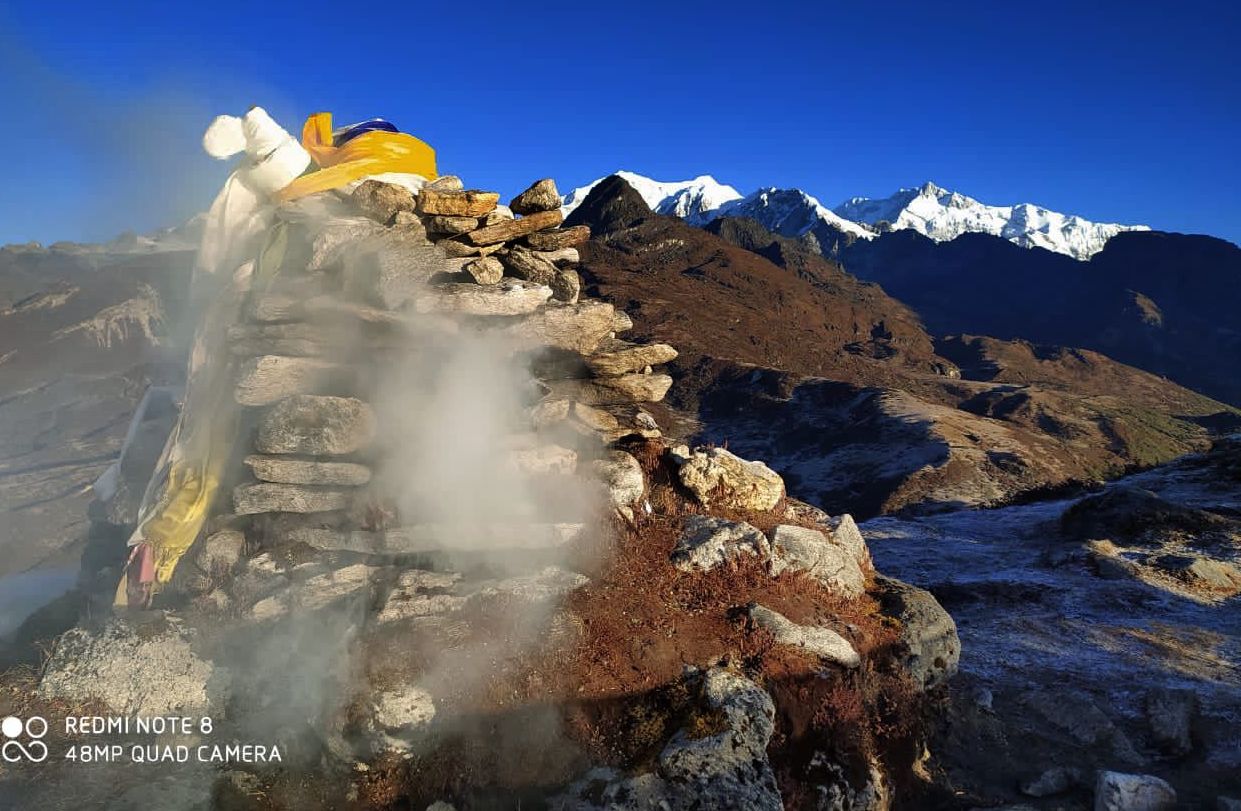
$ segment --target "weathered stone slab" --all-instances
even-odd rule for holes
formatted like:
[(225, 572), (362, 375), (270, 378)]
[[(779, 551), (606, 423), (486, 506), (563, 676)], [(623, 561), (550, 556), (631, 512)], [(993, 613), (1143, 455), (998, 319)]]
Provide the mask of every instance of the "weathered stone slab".
[(554, 210), (535, 213), (518, 219), (508, 220), (464, 234), (464, 239), (471, 244), (478, 246), (489, 245), (514, 240), (523, 236), (559, 225), (564, 220), (559, 210)]
[(546, 382), (554, 395), (570, 398), (591, 405), (609, 405), (640, 402), (658, 402), (662, 400), (673, 383), (671, 376), (666, 375), (627, 374), (619, 377), (584, 380), (558, 380)]
[(644, 497), (646, 484), (642, 467), (635, 457), (624, 451), (614, 450), (608, 452), (603, 458), (591, 462), (595, 474), (607, 485), (612, 506), (628, 520), (634, 520), (633, 507)]
[(716, 505), (743, 510), (766, 511), (775, 507), (786, 494), (782, 478), (761, 462), (744, 460), (722, 448), (697, 448), (692, 452), (684, 445), (673, 449), (672, 456), (679, 468), (678, 473), (681, 483), (692, 492), (704, 506)]
[(480, 219), (480, 225), (485, 226), (494, 225), (507, 220), (511, 220), (515, 218), (515, 213), (507, 206), (498, 204), (497, 208)]
[(461, 579), (461, 574), (454, 572), (437, 572), (418, 569), (410, 569), (401, 572), (376, 617), (378, 623), (383, 624), (410, 618), (443, 614), (458, 610), (465, 604), (466, 599), (453, 593)]
[(534, 250), (547, 251), (556, 251), (567, 248), (573, 248), (586, 242), (590, 237), (590, 227), (582, 224), (565, 229), (558, 229), (542, 231), (530, 234), (525, 239), (525, 244)]
[(238, 485), (233, 491), (234, 512), (241, 515), (277, 512), (309, 513), (322, 512), (349, 508), (354, 490), (339, 488), (265, 482)]
[(259, 452), (279, 454), (336, 455), (353, 453), (368, 446), (375, 436), (376, 426), (375, 414), (369, 405), (355, 398), (297, 395), (282, 400), (264, 414), (259, 422), (255, 444)]
[(470, 275), (478, 285), (489, 285), (499, 283), (503, 277), (504, 267), (500, 260), (494, 257), (489, 256), (475, 259), (466, 263), (463, 267), (464, 272)]
[(679, 355), (671, 345), (660, 343), (641, 345), (618, 342), (616, 346), (605, 347), (606, 351), (591, 356), (586, 359), (587, 366), (597, 376), (607, 377), (624, 375), (631, 372), (636, 372), (648, 366), (655, 366), (672, 361)]
[(632, 329), (634, 325), (632, 318), (625, 312), (621, 310), (615, 311), (612, 329), (613, 333), (619, 333), (628, 331)]
[(499, 193), (473, 190), (447, 191), (426, 187), (418, 195), (418, 211), (423, 214), (480, 218), (496, 208), (499, 198)]
[(245, 537), (242, 532), (234, 530), (222, 530), (211, 534), (201, 540), (195, 553), (194, 562), (203, 572), (231, 571), (240, 561), (245, 545)]
[(398, 211), (415, 211), (415, 200), (413, 194), (406, 187), (373, 179), (368, 179), (361, 183), (353, 192), (351, 196), (352, 200), (362, 213), (381, 223), (390, 223)]
[(465, 187), (460, 177), (453, 175), (443, 175), (425, 185), (423, 191), (428, 189), (441, 192), (462, 191)]
[(784, 571), (801, 571), (818, 581), (833, 592), (850, 597), (859, 596), (864, 590), (864, 576), (858, 562), (850, 550), (836, 545), (822, 532), (793, 525), (780, 525), (773, 530), (770, 537), (772, 548), (772, 574), (777, 575)]
[(438, 244), (446, 253), (449, 258), (458, 258), (488, 256), (501, 250), (505, 245), (499, 242), (484, 246), (470, 245), (455, 238), (441, 240)]
[(343, 384), (349, 377), (348, 371), (335, 364), (314, 358), (267, 355), (249, 359), (241, 363), (234, 397), (240, 405), (254, 406), (266, 405), (293, 395), (312, 393)]
[(550, 305), (516, 322), (502, 327), (503, 332), (511, 341), (515, 349), (537, 348), (545, 346), (571, 350), (584, 354), (590, 354), (606, 336), (611, 333), (615, 311), (611, 304), (600, 301), (584, 301), (573, 305)]
[(433, 233), (456, 235), (475, 230), (479, 227), (479, 219), (474, 217), (463, 217), (443, 215), (431, 216), (427, 223), (427, 230)]
[(553, 179), (545, 178), (537, 181), (511, 201), (509, 205), (513, 212), (520, 215), (526, 215), (558, 209), (562, 206), (562, 199)]
[(770, 557), (770, 547), (766, 537), (759, 530), (747, 523), (700, 515), (690, 515), (685, 522), (685, 529), (671, 555), (671, 560), (676, 567), (684, 571), (707, 570), (743, 556), (755, 557), (765, 561)]
[(580, 263), (580, 252), (575, 248), (564, 248), (557, 250), (544, 252), (544, 257), (555, 264), (559, 267), (574, 266)]
[[(385, 227), (368, 217), (350, 217), (333, 219), (324, 224), (313, 238), (311, 252), (307, 265), (307, 270), (313, 272), (322, 270), (338, 263), (347, 251), (354, 249), (366, 240), (383, 233)], [(417, 222), (417, 228), (421, 230), (421, 223)]]
[(577, 469), (578, 455), (572, 450), (555, 444), (546, 444), (533, 447), (512, 449), (507, 452), (507, 462), (511, 468), (528, 475), (570, 475)]
[(749, 608), (749, 616), (755, 624), (771, 633), (775, 643), (802, 649), (825, 660), (850, 668), (855, 668), (861, 665), (861, 659), (851, 643), (837, 632), (823, 627), (798, 625), (777, 612), (760, 605)]
[(511, 276), (545, 285), (551, 285), (557, 274), (557, 269), (554, 264), (546, 259), (538, 252), (516, 245), (498, 255), (500, 260)]
[(415, 311), (421, 313), (454, 313), (485, 316), (511, 316), (532, 313), (545, 303), (552, 295), (552, 289), (542, 285), (515, 279), (508, 279), (494, 285), (462, 284), (444, 284), (420, 292), (415, 298), (413, 304)]
[(291, 458), (281, 456), (251, 455), (244, 460), (257, 478), (263, 481), (296, 484), (331, 485), (347, 485), (356, 486), (368, 483), (372, 474), (367, 466), (355, 463)]
[(230, 351), (234, 356), (250, 357), (262, 355), (278, 355), (300, 357), (314, 357), (328, 353), (328, 342), (325, 338), (323, 329), (307, 323), (279, 323), (275, 324), (240, 324), (229, 326), (228, 337)]
[(161, 716), (222, 711), (228, 696), (229, 682), (228, 672), (199, 657), (193, 650), (191, 631), (176, 625), (163, 624), (154, 631), (148, 627), (137, 627), (120, 619), (111, 619), (98, 631), (75, 627), (59, 638), (50, 659), (44, 666), (37, 693), (42, 699), (63, 701), (70, 706), (81, 706), (93, 700), (101, 700), (115, 713), (124, 715)]
[(568, 269), (557, 269), (549, 284), (551, 288), (553, 297), (557, 300), (572, 304), (579, 300), (581, 291), (581, 278), (576, 271)]
[(506, 523), (469, 525), (426, 524), (400, 527), (382, 531), (346, 530), (327, 528), (296, 528), (285, 534), (290, 541), (303, 543), (323, 551), (347, 551), (362, 554), (382, 555), (431, 553), (444, 551), (527, 550), (557, 548), (575, 540), (585, 528), (580, 524), (520, 524)]
[(396, 309), (416, 293), (431, 277), (448, 269), (446, 252), (436, 244), (417, 244), (414, 240), (387, 239), (368, 243), (366, 250), (346, 254), (343, 275), (345, 293), (387, 310)]

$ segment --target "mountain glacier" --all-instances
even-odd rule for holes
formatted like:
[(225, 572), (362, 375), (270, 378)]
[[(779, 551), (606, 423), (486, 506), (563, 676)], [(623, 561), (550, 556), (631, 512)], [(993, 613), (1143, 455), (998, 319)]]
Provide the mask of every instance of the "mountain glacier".
[[(1067, 215), (1030, 204), (992, 206), (928, 182), (917, 188), (900, 190), (888, 198), (876, 199), (855, 197), (831, 210), (821, 204), (816, 198), (799, 189), (762, 188), (742, 198), (735, 188), (706, 175), (680, 182), (660, 182), (632, 172), (622, 171), (614, 173), (625, 179), (656, 213), (681, 217), (697, 226), (722, 216), (750, 217), (771, 231), (794, 237), (812, 233), (822, 242), (834, 234), (870, 239), (886, 229), (912, 229), (936, 241), (947, 241), (969, 232), (987, 233), (1029, 248), (1036, 247), (1086, 260), (1102, 249), (1109, 238), (1122, 231), (1149, 230), (1147, 226), (1091, 222), (1075, 215)], [(566, 194), (562, 211), (567, 216), (603, 178)]]
[(1024, 247), (1039, 247), (1085, 260), (1102, 249), (1107, 240), (1121, 231), (1149, 230), (1148, 226), (1095, 223), (1074, 215), (1067, 215), (1030, 204), (992, 206), (928, 182), (915, 189), (902, 189), (890, 197), (879, 199), (854, 197), (834, 209), (834, 213), (846, 219), (873, 227), (885, 222), (893, 229), (913, 229), (937, 241), (947, 241), (968, 232), (979, 232), (1001, 237)]

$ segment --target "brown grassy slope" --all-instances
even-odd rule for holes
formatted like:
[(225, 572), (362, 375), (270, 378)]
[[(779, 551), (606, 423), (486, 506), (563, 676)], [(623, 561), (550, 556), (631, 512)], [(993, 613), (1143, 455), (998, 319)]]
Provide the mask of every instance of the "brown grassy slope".
[[(932, 342), (913, 311), (872, 284), (861, 283), (799, 241), (773, 236), (750, 220), (720, 220), (709, 226), (716, 234), (652, 213), (628, 186), (618, 179), (607, 190), (602, 183), (570, 219), (590, 224), (596, 235), (583, 248), (583, 274), (592, 293), (613, 302), (634, 317), (636, 337), (672, 342), (682, 355), (670, 368), (677, 380), (668, 401), (701, 421), (706, 439), (732, 442), (739, 451), (761, 457), (776, 448), (769, 461), (788, 476), (777, 447), (798, 436), (803, 458), (816, 446), (822, 455), (856, 446), (839, 474), (855, 480), (842, 486), (819, 483), (802, 490), (794, 480), (791, 492), (829, 508), (864, 514), (916, 506), (922, 500), (938, 504), (993, 504), (1049, 487), (1109, 477), (1134, 468), (1164, 462), (1208, 445), (1211, 430), (1237, 418), (1228, 407), (1160, 378), (1092, 352), (971, 336)], [(886, 466), (876, 486), (874, 465), (847, 466), (870, 455), (858, 442), (853, 413), (836, 418), (808, 414), (794, 393), (825, 381), (843, 382), (853, 389), (832, 399), (842, 403), (870, 388), (904, 392), (899, 409), (872, 409), (868, 442), (886, 443), (894, 431), (906, 442), (910, 423), (920, 427), (925, 446), (909, 456), (935, 465)], [(763, 407), (785, 401), (780, 438), (769, 426), (735, 419), (760, 400)], [(781, 370), (781, 394), (762, 392), (748, 380), (749, 370)], [(864, 506), (848, 503), (862, 485), (869, 487)], [(962, 380), (944, 375), (964, 366)]]

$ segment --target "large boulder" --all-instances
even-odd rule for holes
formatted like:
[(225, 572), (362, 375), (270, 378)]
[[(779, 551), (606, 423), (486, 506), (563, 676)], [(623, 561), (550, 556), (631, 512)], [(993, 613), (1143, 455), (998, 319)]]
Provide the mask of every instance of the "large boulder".
[(200, 657), (193, 649), (191, 632), (171, 622), (136, 626), (115, 618), (98, 631), (75, 628), (61, 636), (40, 680), (38, 692), (42, 698), (78, 704), (95, 699), (101, 700), (114, 712), (125, 715), (159, 716), (209, 713), (223, 708), (230, 680), (228, 671)]
[(1136, 775), (1102, 770), (1098, 775), (1095, 788), (1095, 811), (1169, 811), (1177, 807), (1177, 795), (1172, 786), (1162, 779), (1149, 775)]
[(608, 488), (611, 504), (626, 520), (634, 520), (633, 506), (644, 497), (646, 484), (644, 473), (638, 460), (629, 453), (617, 450), (608, 452), (602, 459), (596, 460), (591, 464), (595, 472)]
[(743, 460), (725, 449), (716, 447), (702, 447), (692, 450), (683, 445), (672, 450), (673, 461), (678, 465), (678, 475), (681, 482), (703, 505), (759, 512), (772, 510), (785, 495), (784, 483), (781, 477), (761, 462)]
[(514, 213), (521, 215), (527, 215), (543, 211), (551, 211), (561, 208), (562, 200), (553, 178), (546, 178), (537, 181), (510, 202), (509, 207)]
[(961, 646), (955, 623), (948, 613), (929, 592), (895, 579), (880, 576), (877, 580), (881, 590), (882, 612), (900, 622), (901, 663), (917, 687), (927, 691), (945, 683), (957, 672)]
[(557, 811), (643, 811), (650, 809), (744, 809), (748, 811), (783, 811), (784, 806), (766, 750), (774, 729), (775, 707), (771, 697), (754, 682), (725, 668), (713, 668), (703, 676), (699, 699), (704, 712), (716, 715), (722, 728), (713, 734), (704, 735), (684, 730), (677, 732), (658, 755), (653, 771), (628, 776), (611, 769), (594, 769), (550, 802), (548, 807)]
[(821, 583), (833, 592), (846, 596), (858, 596), (865, 590), (864, 576), (854, 549), (838, 545), (823, 532), (794, 525), (779, 525), (770, 534), (772, 553), (772, 574), (777, 575), (785, 571), (796, 571), (803, 572)]
[(374, 754), (385, 752), (406, 753), (425, 739), (429, 727), (436, 713), (433, 697), (425, 690), (413, 684), (393, 684), (373, 694), (370, 705), (369, 734), (371, 747)]

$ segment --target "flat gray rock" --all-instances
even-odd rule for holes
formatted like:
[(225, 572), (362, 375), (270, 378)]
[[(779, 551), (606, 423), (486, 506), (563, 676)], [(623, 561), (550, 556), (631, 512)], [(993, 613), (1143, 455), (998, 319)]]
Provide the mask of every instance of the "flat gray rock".
[(798, 625), (777, 612), (760, 605), (750, 607), (749, 615), (755, 624), (771, 633), (776, 644), (800, 648), (827, 661), (852, 669), (861, 665), (861, 659), (851, 643), (837, 632), (822, 627)]
[(262, 453), (271, 454), (337, 455), (353, 453), (367, 447), (375, 437), (376, 419), (373, 411), (368, 404), (354, 398), (305, 395), (296, 395), (282, 400), (264, 413), (259, 422), (255, 444), (256, 449)]
[(684, 531), (671, 555), (672, 564), (683, 571), (709, 570), (719, 565), (744, 556), (754, 557), (766, 560), (770, 557), (771, 551), (767, 538), (758, 529), (744, 522), (733, 522), (725, 519), (698, 515), (693, 515), (686, 518)]

